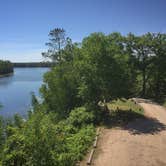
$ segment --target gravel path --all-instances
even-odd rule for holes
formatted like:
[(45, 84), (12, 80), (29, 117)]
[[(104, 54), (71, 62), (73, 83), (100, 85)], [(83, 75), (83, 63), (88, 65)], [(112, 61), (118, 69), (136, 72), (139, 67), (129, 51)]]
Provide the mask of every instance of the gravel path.
[(139, 104), (144, 108), (145, 112), (146, 118), (137, 120), (128, 124), (128, 125), (123, 128), (107, 129), (103, 129), (99, 139), (98, 146), (95, 153), (94, 159), (92, 165), (97, 166), (166, 166), (166, 110), (162, 107), (147, 100), (141, 100), (138, 100)]

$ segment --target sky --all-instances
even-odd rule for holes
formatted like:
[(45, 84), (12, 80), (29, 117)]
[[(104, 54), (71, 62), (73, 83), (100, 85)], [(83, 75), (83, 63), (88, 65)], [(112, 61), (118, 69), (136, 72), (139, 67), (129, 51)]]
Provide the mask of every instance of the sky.
[(0, 59), (9, 60), (13, 62), (35, 62), (44, 60), (43, 59), (40, 53), (47, 50), (45, 44), (48, 40), (48, 34), (50, 30), (59, 27), (65, 29), (68, 36), (75, 42), (80, 42), (85, 37), (94, 32), (103, 32), (107, 34), (113, 32), (119, 32), (125, 35), (131, 32), (140, 35), (149, 32), (157, 32), (166, 33), (166, 0), (0, 0)]

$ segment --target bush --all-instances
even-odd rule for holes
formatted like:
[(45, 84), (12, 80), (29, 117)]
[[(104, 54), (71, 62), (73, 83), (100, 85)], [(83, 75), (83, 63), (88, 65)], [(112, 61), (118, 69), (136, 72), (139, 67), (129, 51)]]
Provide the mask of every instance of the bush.
[(82, 128), (75, 134), (74, 134), (67, 138), (67, 143), (68, 151), (70, 155), (70, 157), (73, 163), (74, 162), (75, 162), (82, 159), (90, 145), (91, 145), (95, 134), (95, 129), (93, 125), (87, 125), (87, 126)]
[(84, 125), (91, 124), (93, 122), (94, 118), (94, 116), (92, 112), (88, 112), (85, 107), (77, 107), (79, 108), (74, 108), (76, 109), (72, 110), (68, 119), (69, 123), (73, 125), (74, 126), (78, 127), (79, 128)]
[(37, 110), (33, 112), (27, 121), (20, 127), (16, 122), (15, 126), (7, 126), (8, 133), (8, 137), (4, 146), (2, 154), (2, 165), (19, 165), (17, 166), (25, 165), (29, 166), (33, 165), (36, 166), (38, 165), (45, 166), (49, 165), (54, 166), (74, 166), (77, 161), (81, 159), (92, 142), (95, 134), (95, 129), (92, 124), (93, 120), (93, 114), (89, 112), (83, 107), (79, 107), (71, 111), (70, 116), (66, 120), (62, 120), (58, 122), (53, 117), (53, 113), (47, 113)]

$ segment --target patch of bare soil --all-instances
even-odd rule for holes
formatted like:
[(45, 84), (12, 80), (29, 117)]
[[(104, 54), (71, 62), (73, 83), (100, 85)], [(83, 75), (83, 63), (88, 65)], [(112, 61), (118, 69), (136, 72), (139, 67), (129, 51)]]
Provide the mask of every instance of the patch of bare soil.
[(166, 166), (166, 110), (162, 107), (154, 103), (144, 100), (138, 101), (143, 108), (144, 108), (146, 117), (144, 118), (138, 119), (130, 123), (126, 126), (122, 128), (116, 128), (112, 129), (106, 128), (102, 130), (98, 144), (93, 160), (92, 165), (97, 166)]

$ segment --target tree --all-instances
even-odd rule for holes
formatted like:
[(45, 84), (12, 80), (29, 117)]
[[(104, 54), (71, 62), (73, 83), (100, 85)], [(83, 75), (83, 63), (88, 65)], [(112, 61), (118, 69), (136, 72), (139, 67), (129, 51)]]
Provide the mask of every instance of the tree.
[(19, 114), (15, 114), (14, 117), (14, 126), (19, 128), (23, 127), (24, 121), (23, 119)]
[(94, 33), (88, 37), (83, 40), (82, 45), (82, 49), (84, 57), (81, 61), (80, 71), (80, 75), (81, 79), (79, 88), (80, 90), (79, 94), (84, 98), (85, 102), (95, 103), (96, 105), (100, 101), (108, 101), (120, 97), (129, 96), (129, 88), (126, 88), (131, 85), (130, 77), (128, 73), (127, 63), (127, 55), (124, 54), (123, 38), (120, 34), (116, 33), (111, 34), (108, 36), (106, 36), (102, 33)]
[(43, 57), (49, 58), (54, 62), (59, 63), (57, 62), (61, 61), (61, 50), (65, 47), (67, 39), (65, 32), (66, 31), (62, 28), (56, 28), (52, 30), (51, 30), (49, 34), (49, 41), (50, 42), (46, 43), (46, 46), (50, 47), (49, 48), (47, 52), (42, 53)]
[(151, 77), (149, 81), (149, 95), (153, 97), (158, 100), (163, 100), (166, 96), (166, 91), (165, 87), (166, 83), (166, 69), (165, 71), (166, 63), (166, 34), (157, 33), (153, 33), (152, 35), (153, 39), (152, 42), (153, 60), (153, 64)]
[[(2, 148), (2, 147), (4, 143), (5, 138), (4, 137), (4, 128), (3, 119), (4, 118), (0, 117), (0, 148)], [(0, 151), (1, 153), (1, 150)]]
[(13, 73), (13, 66), (11, 62), (9, 61), (4, 61), (0, 60), (0, 75), (6, 74)]
[(41, 93), (44, 100), (44, 104), (47, 106), (49, 111), (55, 112), (62, 118), (67, 117), (72, 109), (80, 104), (79, 98), (77, 95), (78, 88), (77, 90), (78, 84), (77, 69), (73, 66), (75, 66), (75, 57), (77, 57), (79, 53), (78, 48), (70, 43), (66, 45), (61, 53), (62, 57), (62, 61), (54, 66), (51, 71), (46, 73), (44, 77), (44, 84), (41, 89)]
[(130, 60), (131, 58), (134, 64), (136, 70), (140, 71), (142, 76), (142, 87), (141, 94), (144, 98), (146, 96), (147, 84), (147, 83), (152, 72), (152, 63), (153, 57), (152, 59), (153, 54), (151, 42), (152, 40), (152, 34), (148, 33), (144, 35), (140, 36), (136, 36), (130, 33), (127, 38), (126, 47), (130, 55)]

